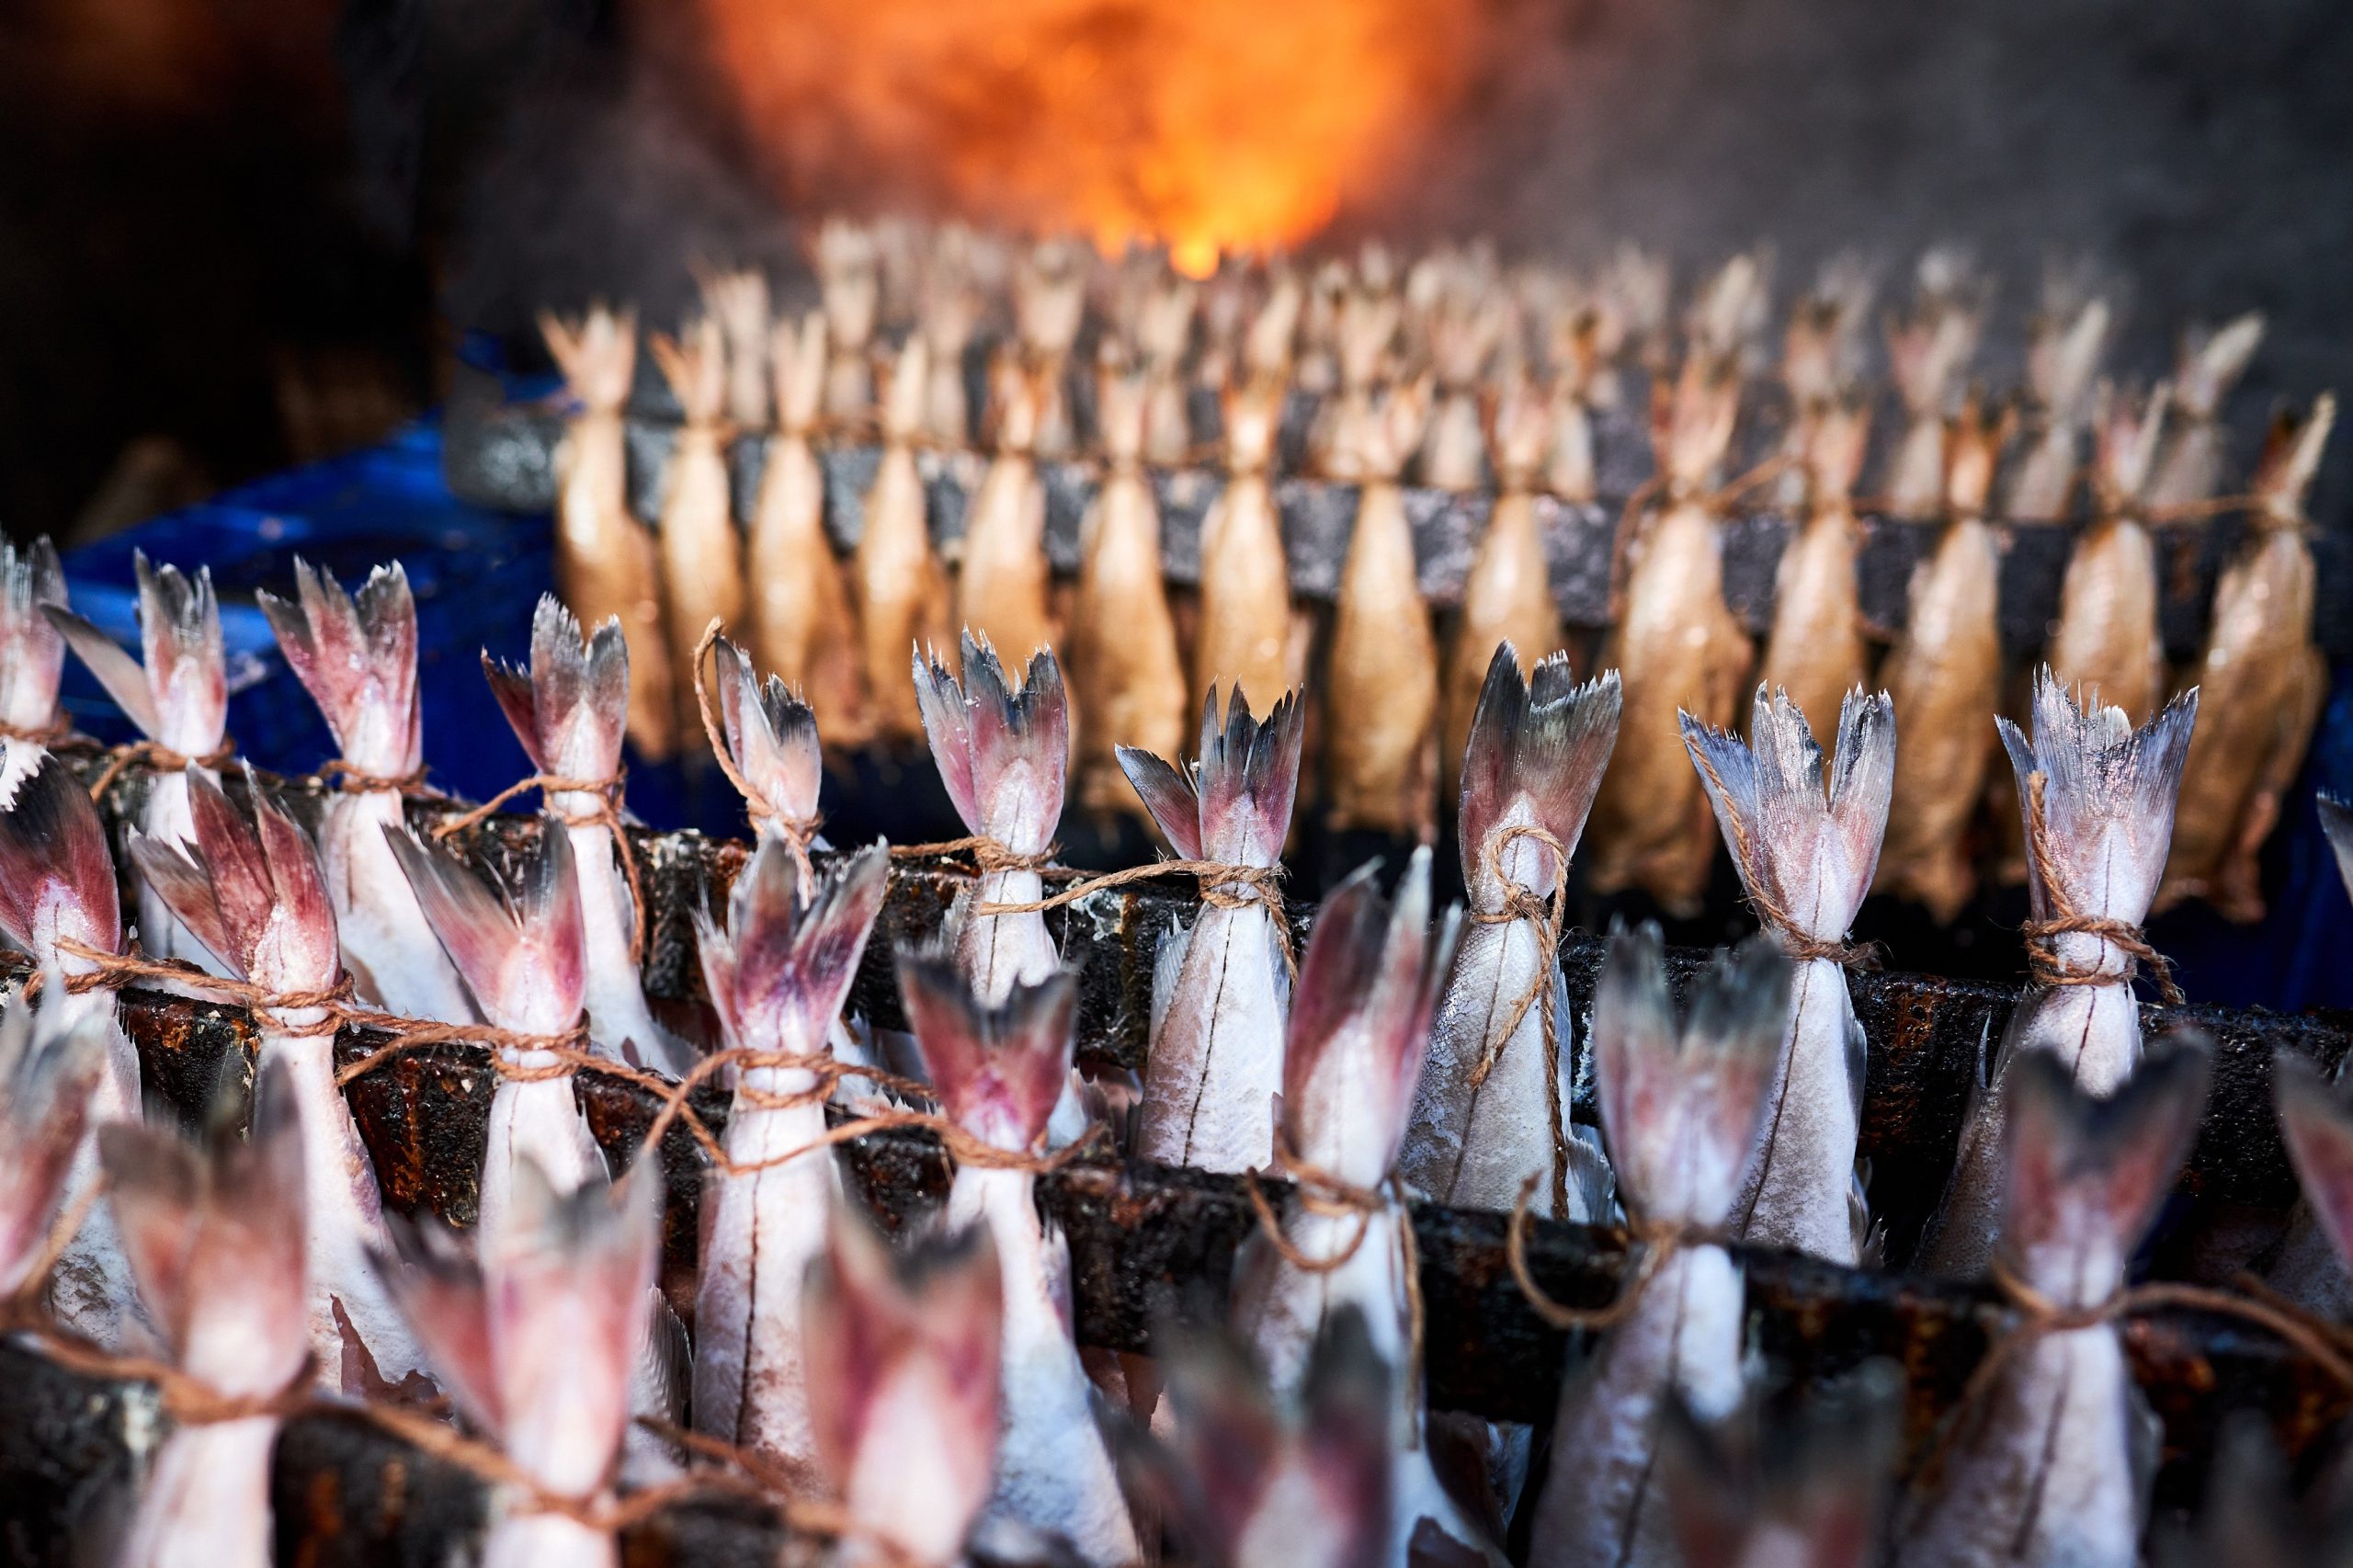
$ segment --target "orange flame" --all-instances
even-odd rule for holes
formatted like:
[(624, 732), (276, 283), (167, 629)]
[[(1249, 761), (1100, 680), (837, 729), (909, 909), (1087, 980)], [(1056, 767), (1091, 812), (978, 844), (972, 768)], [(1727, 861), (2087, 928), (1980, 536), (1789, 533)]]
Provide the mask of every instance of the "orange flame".
[(1366, 195), (1469, 80), (1483, 0), (697, 0), (738, 104), (791, 199), (867, 210), (906, 204), (1034, 229), (1079, 229), (1110, 250), (1136, 239), (1165, 241), (1179, 267), (1205, 274), (1220, 252), (1293, 244), (1321, 229), (1347, 200)]

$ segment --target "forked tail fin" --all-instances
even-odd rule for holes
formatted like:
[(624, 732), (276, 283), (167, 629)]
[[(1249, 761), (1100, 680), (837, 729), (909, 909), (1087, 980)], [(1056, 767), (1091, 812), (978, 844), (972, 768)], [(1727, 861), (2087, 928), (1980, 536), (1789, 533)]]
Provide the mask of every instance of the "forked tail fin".
[(888, 846), (878, 842), (828, 870), (804, 899), (798, 866), (787, 844), (764, 838), (731, 890), (727, 926), (722, 929), (701, 912), (697, 915), (698, 945), (707, 988), (729, 1045), (813, 1055), (826, 1051), (829, 1028), (841, 1011), (888, 886)]
[(65, 648), (64, 638), (44, 607), (66, 608), (66, 585), (56, 551), (46, 535), (21, 548), (12, 541), (0, 541), (0, 721), (26, 732), (45, 732), (58, 718), (58, 692)]
[(1297, 692), (1280, 697), (1263, 720), (1254, 719), (1245, 693), (1236, 686), (1220, 722), (1218, 693), (1213, 684), (1203, 707), (1199, 758), (1188, 768), (1135, 747), (1119, 747), (1120, 765), (1155, 821), (1181, 858), (1267, 867), (1278, 863), (1296, 797), (1304, 726), (1304, 707)]
[(553, 594), (541, 597), (533, 617), (529, 668), (509, 667), (483, 654), (484, 673), (498, 703), (536, 769), (553, 778), (600, 781), (619, 775), (628, 708), (629, 650), (618, 618), (609, 619), (584, 642), (579, 622)]
[[(1506, 892), (1490, 872), (1489, 860), (1498, 857), (1506, 877), (1541, 898), (1550, 897), (1579, 840), (1617, 740), (1622, 699), (1620, 677), (1614, 669), (1578, 685), (1565, 652), (1541, 658), (1529, 677), (1522, 678), (1516, 649), (1507, 642), (1495, 651), (1475, 711), (1463, 761), (1460, 824), (1465, 880), (1478, 908), (1496, 909)], [(1521, 835), (1506, 846), (1495, 846), (1495, 835), (1521, 826), (1540, 829), (1562, 845), (1558, 858), (1545, 846)]]
[(962, 682), (933, 655), (916, 653), (914, 676), (924, 728), (944, 785), (969, 831), (995, 839), (1017, 855), (1045, 853), (1061, 814), (1069, 752), (1068, 700), (1059, 665), (1051, 649), (1036, 650), (1018, 686), (1008, 685), (1006, 671), (987, 640), (966, 631), (961, 641)]
[(387, 824), (384, 834), (439, 942), (485, 1013), (502, 1028), (556, 1035), (574, 1028), (580, 1017), (585, 983), (585, 934), (577, 876), (569, 835), (556, 818), (542, 815), (537, 844), (520, 866), (517, 887), (494, 887), (440, 846), (427, 847), (404, 828)]
[(89, 960), (59, 953), (56, 944), (63, 937), (113, 954), (122, 950), (122, 931), (116, 871), (105, 828), (88, 794), (64, 761), (49, 756), (0, 810), (0, 928), (43, 968), (59, 967), (70, 975), (86, 971)]
[(342, 760), (373, 778), (400, 778), (415, 772), (421, 761), (421, 710), (418, 694), (416, 608), (404, 568), (398, 562), (374, 569), (354, 601), (328, 573), (296, 558), (296, 597), (290, 602), (265, 591), (257, 597), (290, 666), (315, 701), (340, 749)]
[(758, 797), (758, 804), (770, 815), (790, 824), (814, 823), (824, 764), (814, 710), (779, 677), (772, 675), (763, 686), (748, 659), (728, 638), (715, 641), (713, 658), (725, 745), (735, 767)]
[(966, 1132), (997, 1149), (1018, 1153), (1038, 1147), (1072, 1067), (1075, 981), (1064, 971), (1036, 985), (1015, 983), (1004, 1002), (992, 1007), (980, 1000), (949, 959), (930, 953), (901, 951), (897, 965), (904, 1005), (931, 1084), (944, 1111)]
[(246, 763), (244, 785), (253, 808), (250, 820), (199, 767), (186, 769), (194, 836), (185, 846), (132, 833), (129, 851), (141, 874), (182, 925), (233, 974), (277, 993), (323, 991), (335, 985), (342, 971), (336, 920), (317, 852), (308, 835), (276, 804)]

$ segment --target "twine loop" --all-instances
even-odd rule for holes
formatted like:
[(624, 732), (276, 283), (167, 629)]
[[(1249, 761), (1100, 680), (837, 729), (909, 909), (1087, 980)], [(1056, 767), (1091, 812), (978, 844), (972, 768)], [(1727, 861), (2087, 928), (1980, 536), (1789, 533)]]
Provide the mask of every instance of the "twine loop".
[(1601, 1332), (1612, 1329), (1631, 1317), (1647, 1286), (1678, 1253), (1697, 1247), (1724, 1245), (1725, 1239), (1720, 1232), (1687, 1224), (1649, 1222), (1631, 1219), (1626, 1228), (1631, 1248), (1640, 1256), (1610, 1302), (1596, 1309), (1573, 1308), (1550, 1296), (1536, 1283), (1525, 1255), (1531, 1200), (1540, 1175), (1532, 1174), (1524, 1179), (1506, 1226), (1506, 1263), (1523, 1297), (1540, 1320), (1555, 1330)]
[(101, 801), (122, 774), (135, 764), (143, 764), (161, 773), (179, 773), (192, 763), (215, 771), (235, 759), (236, 744), (233, 738), (224, 736), (219, 746), (208, 754), (193, 756), (179, 753), (151, 738), (105, 748), (101, 754), (109, 760), (87, 790), (92, 801)]
[(725, 739), (710, 701), (703, 673), (704, 663), (724, 631), (720, 617), (710, 618), (691, 656), (691, 678), (701, 724), (717, 766), (743, 800), (754, 827), (771, 830), (784, 841), (795, 863), (804, 894), (813, 889), (816, 876), (810, 848), (823, 824), (821, 816), (794, 817), (777, 810), (741, 771)]
[[(2130, 985), (2143, 964), (2151, 971), (2165, 1006), (2181, 1006), (2186, 999), (2175, 980), (2170, 960), (2147, 942), (2140, 926), (2127, 921), (2081, 913), (2066, 892), (2050, 847), (2045, 810), (2047, 775), (2038, 769), (2029, 778), (2028, 847), (2037, 880), (2051, 911), (2049, 917), (2027, 919), (2021, 926), (2032, 983), (2046, 987), (2110, 984)], [(2123, 956), (2122, 972), (2109, 972), (2104, 958), (2087, 968), (2071, 962), (2060, 953), (2058, 938), (2070, 933), (2096, 936)]]
[[(1167, 876), (1189, 876), (1197, 880), (1199, 900), (1207, 906), (1230, 910), (1259, 905), (1267, 912), (1287, 967), (1295, 971), (1291, 932), (1280, 889), (1284, 874), (1282, 867), (1200, 859), (1162, 859), (1081, 880), (1051, 894), (1029, 901), (980, 903), (972, 911), (978, 915), (999, 915), (1040, 912), (1067, 906), (1096, 893)], [(961, 847), (963, 840), (952, 846), (910, 846), (908, 853)]]
[[(1560, 1081), (1562, 1053), (1557, 1017), (1558, 955), (1565, 921), (1569, 849), (1558, 836), (1536, 824), (1518, 824), (1489, 835), (1482, 853), (1483, 868), (1505, 891), (1503, 906), (1495, 911), (1473, 910), (1469, 917), (1478, 924), (1529, 923), (1540, 944), (1537, 971), (1529, 985), (1516, 1000), (1504, 1028), (1492, 1033), (1467, 1081), (1474, 1090), (1485, 1085), (1532, 1006), (1539, 1013), (1549, 1129), (1552, 1148), (1551, 1184), (1554, 1214), (1567, 1213), (1567, 1127)], [(1543, 897), (1506, 873), (1503, 858), (1510, 845), (1525, 838), (1551, 854), (1556, 874), (1552, 893)]]
[[(1876, 970), (1880, 963), (1878, 945), (1816, 937), (1802, 928), (1780, 897), (1777, 877), (1768, 859), (1759, 855), (1748, 824), (1736, 811), (1720, 814), (1729, 835), (1745, 895), (1761, 924), (1782, 951), (1796, 960), (1826, 960), (1850, 970)], [(1718, 768), (1703, 749), (1692, 750), (1693, 763), (1720, 799), (1730, 797)]]
[[(535, 773), (514, 783), (484, 801), (433, 825), (431, 835), (438, 843), (482, 823), (508, 802), (529, 791), (538, 790), (551, 799), (550, 812), (568, 828), (599, 825), (607, 828), (622, 866), (631, 900), (631, 962), (642, 965), (646, 949), (649, 915), (638, 856), (620, 814), (620, 801), (626, 778), (625, 766), (606, 778), (585, 778)], [(559, 793), (590, 795), (597, 803), (578, 814), (553, 811), (551, 798)]]
[(380, 775), (345, 758), (338, 757), (322, 764), (315, 772), (322, 785), (339, 793), (363, 794), (382, 792), (403, 795), (418, 792), (436, 799), (446, 798), (426, 786), (427, 767), (423, 764), (402, 775)]

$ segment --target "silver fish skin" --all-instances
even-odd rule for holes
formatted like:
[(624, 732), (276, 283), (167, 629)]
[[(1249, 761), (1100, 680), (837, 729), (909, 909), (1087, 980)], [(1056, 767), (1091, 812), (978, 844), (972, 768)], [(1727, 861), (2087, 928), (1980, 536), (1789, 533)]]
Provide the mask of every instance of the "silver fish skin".
[[(1551, 1106), (1567, 1102), (1572, 1016), (1556, 958), (1550, 963), (1560, 1081), (1547, 1085), (1541, 1006), (1533, 1002), (1512, 1017), (1548, 964), (1541, 932), (1527, 920), (1498, 921), (1515, 888), (1540, 901), (1553, 896), (1576, 846), (1616, 739), (1621, 693), (1614, 670), (1577, 685), (1565, 653), (1544, 657), (1524, 680), (1513, 644), (1504, 642), (1491, 659), (1463, 761), (1461, 819), (1464, 879), (1475, 917), (1468, 926), (1436, 1017), (1399, 1164), (1399, 1173), (1415, 1190), (1449, 1206), (1499, 1210), (1511, 1209), (1527, 1176), (1543, 1173), (1531, 1206), (1539, 1215), (1599, 1221), (1601, 1214), (1552, 1215), (1554, 1162), (1577, 1156), (1553, 1147)], [(1562, 844), (1562, 855), (1518, 830), (1540, 829)], [(1483, 1083), (1470, 1082), (1476, 1066), (1492, 1053), (1495, 1064)], [(1581, 1187), (1566, 1182), (1573, 1206)]]
[[(1789, 1002), (1792, 964), (1760, 937), (1716, 959), (1695, 985), (1689, 1019), (1678, 1028), (1667, 989), (1659, 928), (1614, 929), (1593, 1006), (1594, 1074), (1602, 1124), (1629, 1212), (1646, 1224), (1712, 1232), (1723, 1227), (1759, 1145)], [(1552, 1466), (1538, 1500), (1530, 1562), (1537, 1568), (1641, 1567), (1678, 1562), (1669, 1501), (1654, 1462), (1663, 1410), (1672, 1395), (1706, 1423), (1724, 1420), (1743, 1401), (1743, 1280), (1722, 1246), (1684, 1243), (1642, 1288), (1629, 1316), (1608, 1334), (1590, 1362), (1564, 1384), (1555, 1426)]]
[[(1032, 1530), (1063, 1536), (1083, 1562), (1104, 1568), (1135, 1560), (1139, 1543), (1108, 1447), (1095, 1421), (1093, 1388), (1078, 1358), (1071, 1325), (1069, 1251), (1066, 1236), (1040, 1220), (1029, 1170), (966, 1165), (956, 1173), (945, 1210), (950, 1227), (984, 1226), (992, 1237), (1004, 1280), (999, 1438), (989, 1514)], [(1040, 984), (1014, 984), (1000, 1003), (985, 1002), (964, 978), (961, 965), (934, 954), (900, 953), (900, 990), (931, 1084), (943, 1109), (965, 1132), (1006, 1152), (1033, 1153), (1043, 1146), (1049, 1119), (1069, 1080), (1075, 1004), (1074, 981), (1059, 970)]]
[[(534, 611), (529, 666), (511, 669), (483, 654), (484, 676), (536, 770), (544, 776), (582, 780), (619, 778), (628, 715), (630, 651), (617, 618), (610, 618), (585, 640), (579, 623), (553, 595), (546, 595)], [(586, 961), (584, 998), (597, 1047), (619, 1057), (631, 1056), (676, 1077), (692, 1066), (695, 1051), (653, 1017), (631, 949), (636, 928), (634, 905), (611, 828), (595, 816), (606, 801), (596, 792), (556, 790), (547, 795), (547, 811), (563, 821), (571, 844)], [(623, 809), (618, 784), (609, 796), (615, 811)]]
[[(257, 597), (289, 665), (313, 698), (339, 747), (339, 759), (360, 781), (410, 778), (422, 764), (415, 604), (400, 563), (375, 568), (356, 597), (346, 593), (331, 575), (296, 558), (296, 596), (290, 600), (265, 592)], [(402, 796), (396, 788), (338, 791), (328, 798), (319, 833), (320, 854), (347, 961), (384, 1007), (405, 1016), (456, 1023), (478, 1017), (463, 985), (436, 940), (383, 837), (383, 826), (403, 822)]]
[[(29, 736), (49, 733), (61, 720), (58, 694), (65, 649), (64, 639), (44, 607), (67, 607), (67, 589), (58, 554), (46, 535), (21, 548), (12, 540), (0, 542), (0, 722)], [(19, 783), (37, 767), (44, 748), (31, 739), (0, 739), (0, 802), (12, 798)]]
[[(1172, 929), (1157, 952), (1148, 1056), (1135, 1152), (1146, 1160), (1229, 1173), (1266, 1167), (1273, 1155), (1273, 1104), (1282, 1084), (1284, 1033), (1291, 1004), (1288, 953), (1267, 907), (1255, 900), (1229, 906), (1205, 903), (1191, 925)], [(1266, 868), (1278, 866), (1296, 795), (1306, 712), (1296, 693), (1279, 698), (1262, 721), (1253, 719), (1245, 692), (1236, 687), (1221, 721), (1215, 687), (1203, 706), (1199, 758), (1188, 770), (1135, 747), (1120, 748), (1120, 766), (1180, 858)], [(1237, 898), (1251, 891), (1244, 884), (1225, 884), (1214, 891)]]
[[(1891, 800), (1897, 738), (1891, 698), (1851, 691), (1842, 701), (1832, 765), (1825, 781), (1824, 758), (1802, 710), (1782, 692), (1759, 687), (1746, 743), (1683, 716), (1683, 732), (1740, 874), (1773, 939), (1787, 950), (1811, 943), (1841, 943), (1874, 877)], [(1854, 1167), (1868, 1051), (1840, 963), (1827, 956), (1800, 959), (1762, 1145), (1731, 1211), (1732, 1233), (1758, 1244), (1796, 1249), (1845, 1266), (1857, 1262), (1866, 1228)], [(1789, 923), (1763, 915), (1769, 906)]]
[[(2045, 839), (2059, 899), (2029, 855), (2029, 890), (2034, 918), (2050, 919), (2062, 901), (2076, 914), (2140, 925), (2158, 884), (2170, 846), (2174, 810), (2198, 706), (2196, 687), (2181, 695), (2137, 731), (2120, 709), (2077, 701), (2045, 665), (2035, 677), (2031, 738), (2006, 719), (1996, 721), (2015, 773), (2026, 834), (2032, 842), (2031, 778), (2043, 777)], [(2073, 970), (2114, 977), (2097, 983), (2029, 986), (2011, 1016), (1999, 1051), (1972, 1103), (1945, 1198), (1922, 1243), (1920, 1267), (1949, 1277), (1975, 1277), (1989, 1265), (1998, 1233), (2003, 1102), (2012, 1061), (2021, 1049), (2055, 1053), (2088, 1092), (2108, 1095), (2132, 1074), (2142, 1053), (2140, 1021), (2128, 956), (2096, 932), (2068, 932), (2054, 938), (2055, 954)]]
[[(2133, 1384), (2115, 1326), (2105, 1324), (2040, 1333), (2012, 1350), (1980, 1403), (1956, 1413), (1945, 1459), (1928, 1491), (1914, 1495), (1897, 1524), (1895, 1561), (1928, 1568), (1991, 1568), (1997, 1564), (2050, 1564), (2075, 1568), (2129, 1568), (2137, 1562), (2157, 1434)], [(2198, 1040), (2154, 1056), (2107, 1100), (2086, 1094), (2062, 1062), (2044, 1052), (2021, 1058), (2009, 1081), (2002, 1247), (2006, 1263), (2028, 1288), (2066, 1311), (2094, 1309), (2121, 1289), (2129, 1258), (2171, 1190), (2197, 1129), (2208, 1082), (2210, 1053)]]
[[(301, 1111), (284, 1063), (266, 1055), (258, 1080), (250, 1137), (222, 1136), (202, 1153), (170, 1131), (130, 1123), (108, 1125), (100, 1133), (110, 1198), (149, 1317), (162, 1328), (166, 1353), (186, 1375), (225, 1397), (264, 1399), (281, 1393), (302, 1376), (307, 1346), (303, 1197), (307, 1187)], [(266, 1568), (275, 1560), (270, 1466), (280, 1422), (273, 1414), (176, 1427), (155, 1456), (116, 1562), (125, 1568)]]
[[(765, 1456), (788, 1473), (816, 1476), (818, 1458), (809, 1406), (801, 1280), (812, 1261), (825, 1250), (828, 1218), (842, 1191), (820, 1101), (779, 1105), (776, 1099), (808, 1094), (817, 1079), (803, 1067), (740, 1067), (726, 1136), (727, 1155), (745, 1170), (712, 1172), (702, 1207), (692, 1404), (698, 1429)], [(802, 892), (795, 860), (780, 837), (765, 837), (731, 892), (726, 926), (697, 915), (704, 977), (728, 1048), (800, 1057), (824, 1057), (888, 884), (888, 846), (872, 845)]]

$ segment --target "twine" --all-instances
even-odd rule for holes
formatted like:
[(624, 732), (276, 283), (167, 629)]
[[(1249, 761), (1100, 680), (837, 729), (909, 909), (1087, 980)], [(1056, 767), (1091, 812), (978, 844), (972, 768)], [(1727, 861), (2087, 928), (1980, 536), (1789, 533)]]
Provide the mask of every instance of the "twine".
[[(2036, 876), (2052, 913), (2049, 918), (2029, 919), (2021, 925), (2032, 983), (2046, 987), (2120, 983), (2129, 987), (2143, 963), (2151, 969), (2166, 1006), (2180, 1006), (2186, 998), (2174, 979), (2170, 960), (2146, 942), (2140, 926), (2119, 919), (2083, 914), (2073, 903), (2059, 877), (2049, 846), (2045, 812), (2046, 773), (2037, 770), (2029, 778), (2028, 846)], [(2057, 937), (2069, 932), (2095, 935), (2125, 956), (2125, 967), (2121, 976), (2108, 974), (2098, 965), (2089, 969), (2072, 967), (2057, 951)]]
[(750, 820), (757, 827), (766, 826), (776, 832), (785, 842), (796, 866), (804, 895), (813, 889), (816, 875), (809, 848), (820, 828), (822, 817), (794, 818), (776, 810), (743, 774), (725, 742), (710, 701), (703, 674), (703, 664), (722, 633), (722, 619), (713, 616), (708, 623), (693, 653), (691, 665), (692, 683), (701, 723), (713, 756), (723, 775), (743, 799)]
[(93, 801), (101, 801), (119, 777), (135, 763), (144, 763), (160, 772), (174, 773), (183, 771), (191, 762), (215, 771), (236, 758), (236, 747), (233, 739), (224, 736), (219, 746), (210, 753), (196, 756), (186, 756), (151, 739), (106, 747), (101, 754), (109, 759), (87, 791)]
[(1279, 865), (1269, 867), (1202, 859), (1163, 859), (1082, 880), (1053, 894), (1031, 901), (976, 903), (972, 913), (981, 915), (1024, 914), (1063, 907), (1097, 892), (1171, 875), (1191, 876), (1198, 881), (1199, 902), (1213, 908), (1236, 909), (1257, 905), (1265, 909), (1275, 929), (1287, 967), (1295, 971), (1291, 932), (1279, 888), (1284, 872)]
[[(1785, 953), (1798, 960), (1824, 960), (1849, 969), (1876, 969), (1879, 960), (1876, 946), (1817, 937), (1801, 929), (1778, 893), (1778, 881), (1768, 860), (1757, 855), (1749, 828), (1737, 812), (1727, 811), (1721, 815), (1730, 835), (1746, 897), (1761, 921)], [(1693, 763), (1721, 800), (1730, 797), (1720, 773), (1704, 750), (1692, 749)]]
[(1687, 1225), (1654, 1225), (1634, 1221), (1627, 1226), (1631, 1244), (1642, 1255), (1609, 1304), (1595, 1309), (1572, 1308), (1552, 1297), (1536, 1283), (1526, 1257), (1526, 1239), (1531, 1199), (1540, 1175), (1531, 1174), (1523, 1181), (1506, 1227), (1506, 1263), (1523, 1297), (1540, 1320), (1555, 1330), (1605, 1332), (1631, 1318), (1644, 1290), (1676, 1255), (1691, 1247), (1723, 1244), (1720, 1233)]
[(386, 792), (405, 795), (415, 791), (432, 799), (446, 799), (442, 792), (429, 788), (426, 782), (428, 768), (423, 763), (407, 773), (395, 776), (375, 774), (340, 756), (320, 765), (315, 775), (322, 786), (337, 792), (358, 794)]
[[(324, 1011), (325, 1017), (304, 1026), (278, 1025), (284, 1032), (301, 1037), (335, 1032), (342, 1016), (349, 1011), (353, 987), (350, 976), (342, 973), (328, 988), (279, 992), (243, 978), (215, 975), (187, 960), (153, 958), (136, 950), (115, 954), (69, 937), (59, 936), (54, 942), (55, 950), (86, 961), (92, 968), (64, 979), (69, 995), (102, 989), (120, 989), (143, 980), (195, 986), (210, 994), (230, 998), (256, 1012)], [(37, 971), (23, 992), (28, 999), (38, 994), (46, 975)]]
[(30, 744), (52, 750), (74, 737), (74, 730), (70, 719), (61, 715), (45, 726), (21, 726), (0, 720), (0, 740)]
[(1051, 845), (1036, 854), (1018, 853), (994, 836), (975, 834), (948, 840), (891, 846), (888, 853), (892, 859), (945, 858), (961, 855), (969, 856), (979, 874), (986, 875), (1013, 870), (1029, 870), (1045, 874), (1056, 872), (1074, 877), (1079, 873), (1051, 865), (1059, 846)]
[(555, 813), (566, 827), (606, 826), (618, 851), (631, 897), (633, 918), (630, 950), (631, 965), (642, 964), (647, 939), (648, 911), (637, 854), (620, 816), (618, 799), (627, 776), (625, 767), (604, 778), (574, 778), (537, 772), (505, 789), (483, 802), (435, 825), (430, 832), (438, 843), (481, 823), (511, 801), (536, 789), (547, 797), (560, 792), (595, 795), (597, 805), (580, 815)]
[[(1506, 1027), (1493, 1034), (1468, 1077), (1472, 1089), (1483, 1086), (1532, 1006), (1539, 1009), (1549, 1129), (1552, 1147), (1552, 1194), (1554, 1214), (1567, 1213), (1566, 1120), (1560, 1084), (1561, 1050), (1556, 1017), (1558, 955), (1565, 917), (1569, 853), (1561, 838), (1534, 824), (1514, 824), (1490, 835), (1482, 855), (1485, 870), (1506, 890), (1504, 906), (1496, 912), (1472, 910), (1470, 918), (1476, 923), (1503, 925), (1526, 921), (1535, 928), (1540, 946), (1540, 962), (1529, 988), (1516, 1000)], [(1551, 852), (1556, 868), (1555, 886), (1549, 898), (1539, 898), (1529, 887), (1506, 875), (1502, 856), (1510, 844), (1525, 837)]]

